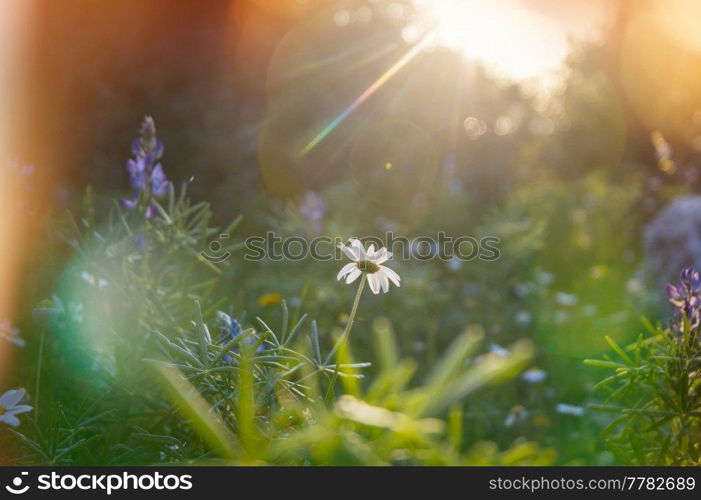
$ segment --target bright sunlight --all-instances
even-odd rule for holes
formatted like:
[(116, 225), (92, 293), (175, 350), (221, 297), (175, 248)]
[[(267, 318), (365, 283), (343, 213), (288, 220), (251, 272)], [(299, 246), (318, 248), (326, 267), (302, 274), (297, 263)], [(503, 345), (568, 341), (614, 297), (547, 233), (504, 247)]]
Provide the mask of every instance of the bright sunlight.
[[(461, 52), (468, 58), (480, 60), (496, 72), (517, 80), (521, 80), (545, 74), (558, 67), (566, 55), (568, 48), (568, 28), (517, 0), (495, 0), (488, 2), (476, 0), (414, 0), (414, 5), (420, 14), (417, 23), (435, 32), (438, 44)], [(410, 25), (405, 33), (411, 34), (415, 28)]]

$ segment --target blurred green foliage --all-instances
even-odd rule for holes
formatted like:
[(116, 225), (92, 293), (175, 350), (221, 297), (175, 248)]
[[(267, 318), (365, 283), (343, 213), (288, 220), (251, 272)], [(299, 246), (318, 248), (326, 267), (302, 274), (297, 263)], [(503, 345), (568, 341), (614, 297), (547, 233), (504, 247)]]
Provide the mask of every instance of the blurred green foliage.
[[(534, 353), (531, 342), (516, 342), (509, 356), (474, 356), (483, 334), (474, 329), (458, 337), (445, 356), (433, 365), (423, 384), (415, 384), (415, 362), (401, 361), (388, 322), (376, 324), (376, 345), (381, 367), (367, 383), (363, 371), (371, 364), (357, 361), (345, 343), (322, 356), (329, 334), (321, 334), (316, 322), (306, 323), (306, 315), (294, 319), (283, 300), (281, 326), (276, 332), (258, 317), (257, 326), (228, 337), (210, 333), (217, 310), (227, 308), (228, 270), (236, 265), (232, 259), (216, 264), (205, 259), (197, 249), (223, 230), (209, 226), (210, 213), (207, 204), (190, 204), (183, 185), (180, 196), (172, 189), (163, 204), (156, 203), (157, 215), (149, 218), (144, 210), (126, 211), (115, 204), (100, 224), (88, 195), (81, 218), (69, 218), (61, 235), (75, 250), (74, 260), (68, 267), (56, 295), (33, 310), (41, 331), (38, 345), (30, 350), (34, 364), (21, 377), (32, 379), (34, 413), (20, 433), (12, 430), (13, 444), (7, 444), (8, 436), (2, 438), (15, 462), (53, 464), (205, 463), (220, 459), (233, 463), (310, 464), (458, 464), (481, 463), (538, 464), (553, 462), (554, 451), (520, 439), (504, 452), (492, 444), (463, 439), (461, 408), (477, 390), (509, 380), (525, 367)], [(327, 405), (318, 392), (338, 369), (343, 391)], [(224, 250), (234, 252), (242, 245), (232, 240)], [(231, 234), (241, 219), (237, 219), (224, 230)], [(368, 339), (367, 330), (355, 336)]]

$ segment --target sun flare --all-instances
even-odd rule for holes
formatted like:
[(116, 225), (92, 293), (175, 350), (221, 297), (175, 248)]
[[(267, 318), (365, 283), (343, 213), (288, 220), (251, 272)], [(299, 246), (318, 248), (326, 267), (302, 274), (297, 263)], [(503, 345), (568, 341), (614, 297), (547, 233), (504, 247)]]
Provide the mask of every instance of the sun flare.
[(515, 0), (493, 0), (489, 2), (474, 0), (413, 0), (422, 22), (434, 32), (438, 44), (461, 52), (467, 57), (480, 60), (499, 72), (519, 80), (543, 74), (556, 67), (563, 59), (567, 51), (566, 34), (562, 28), (547, 18), (528, 9)]

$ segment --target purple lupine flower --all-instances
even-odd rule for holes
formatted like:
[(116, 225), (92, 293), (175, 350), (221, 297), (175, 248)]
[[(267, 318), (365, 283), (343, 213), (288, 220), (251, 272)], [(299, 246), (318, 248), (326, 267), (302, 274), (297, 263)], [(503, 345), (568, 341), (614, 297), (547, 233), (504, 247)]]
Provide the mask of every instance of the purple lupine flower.
[(326, 202), (322, 196), (313, 191), (308, 191), (304, 196), (299, 207), (299, 212), (306, 220), (310, 222), (314, 231), (319, 232), (322, 228), (322, 224), (321, 222), (325, 215), (327, 207)]
[(156, 161), (161, 158), (164, 148), (162, 143), (157, 139), (155, 123), (152, 117), (148, 116), (144, 117), (140, 131), (140, 137), (136, 139), (132, 142), (132, 151), (135, 156), (140, 157), (145, 157), (152, 155), (151, 161)]
[[(145, 116), (140, 131), (140, 137), (134, 140), (131, 147), (134, 158), (127, 161), (126, 168), (129, 174), (130, 183), (135, 192), (134, 196), (130, 199), (122, 200), (122, 206), (127, 209), (133, 209), (137, 207), (139, 198), (142, 193), (146, 195), (161, 198), (168, 193), (170, 186), (161, 163), (157, 163), (163, 155), (164, 148), (162, 143), (157, 138), (154, 120), (149, 116)], [(144, 217), (149, 218), (155, 215), (155, 210), (151, 203), (147, 203)]]
[(666, 291), (669, 297), (669, 300), (675, 310), (675, 317), (672, 324), (672, 328), (678, 333), (682, 333), (684, 319), (686, 319), (692, 331), (696, 331), (701, 324), (701, 276), (698, 272), (691, 268), (685, 268), (680, 275), (680, 283), (676, 285), (672, 284), (666, 285)]

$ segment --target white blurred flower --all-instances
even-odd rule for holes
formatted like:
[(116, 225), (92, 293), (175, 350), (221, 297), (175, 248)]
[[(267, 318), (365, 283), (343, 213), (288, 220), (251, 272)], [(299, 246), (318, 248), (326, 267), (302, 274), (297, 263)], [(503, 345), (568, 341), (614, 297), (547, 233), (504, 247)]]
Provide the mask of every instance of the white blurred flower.
[(24, 347), (25, 343), (24, 339), (20, 338), (20, 330), (12, 325), (9, 320), (4, 320), (0, 322), (0, 339), (4, 339), (20, 347)]
[(563, 306), (572, 306), (577, 304), (578, 300), (577, 296), (573, 294), (570, 294), (562, 292), (558, 292), (555, 296), (555, 301), (559, 304)]
[(9, 390), (0, 397), (0, 422), (2, 422), (13, 427), (17, 427), (20, 423), (19, 419), (15, 416), (17, 415), (31, 411), (33, 407), (26, 405), (18, 405), (25, 395), (25, 389), (22, 388), (17, 390)]
[(545, 379), (547, 375), (544, 370), (536, 369), (531, 369), (522, 373), (521, 378), (525, 381), (529, 383), (537, 383), (541, 382)]
[(567, 404), (563, 403), (559, 403), (556, 407), (556, 411), (561, 414), (576, 416), (582, 416), (586, 410), (581, 407)]
[(386, 294), (389, 289), (389, 280), (398, 287), (400, 286), (400, 276), (388, 267), (381, 265), (392, 257), (392, 253), (388, 252), (384, 246), (376, 251), (374, 244), (370, 244), (366, 251), (359, 239), (352, 238), (349, 245), (339, 244), (339, 248), (354, 262), (345, 265), (340, 271), (337, 276), (337, 280), (344, 278), (346, 283), (349, 284), (356, 280), (362, 273), (366, 273), (368, 283), (373, 293), (378, 294), (381, 290)]
[(460, 270), (463, 266), (463, 261), (455, 257), (453, 257), (447, 262), (447, 266), (450, 271), (456, 272)]
[(488, 348), (490, 353), (494, 354), (501, 357), (508, 357), (511, 353), (508, 349), (501, 346), (497, 344), (490, 344)]
[(526, 325), (530, 323), (532, 319), (531, 313), (527, 311), (518, 311), (520, 312), (516, 313), (515, 318), (516, 322), (520, 324)]
[(553, 319), (555, 323), (560, 324), (565, 322), (568, 320), (569, 316), (567, 312), (562, 310), (557, 310), (553, 315)]
[(533, 292), (535, 287), (532, 283), (517, 283), (514, 287), (514, 291), (518, 296), (523, 297), (528, 295)]
[(539, 284), (544, 286), (548, 286), (554, 282), (554, 278), (553, 274), (545, 271), (542, 271), (538, 273), (536, 278)]

